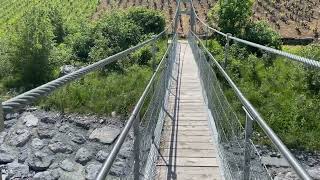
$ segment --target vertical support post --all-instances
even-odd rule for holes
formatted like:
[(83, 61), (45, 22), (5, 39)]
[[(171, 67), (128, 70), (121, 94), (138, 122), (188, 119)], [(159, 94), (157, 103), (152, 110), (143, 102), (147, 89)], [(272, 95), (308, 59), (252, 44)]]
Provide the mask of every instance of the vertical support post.
[[(0, 131), (1, 133), (4, 129), (4, 113), (2, 105), (2, 101), (0, 99)], [(0, 177), (1, 179), (1, 175)]]
[(195, 24), (195, 13), (193, 9), (191, 8), (190, 12), (191, 18), (190, 16), (191, 19), (190, 20), (192, 33), (193, 32), (196, 34), (195, 30), (196, 32)]
[(152, 37), (154, 40), (154, 42), (152, 44), (152, 67), (154, 73), (156, 69), (156, 46), (157, 38), (154, 34)]
[(227, 33), (226, 42), (225, 47), (225, 51), (224, 66), (225, 71), (226, 70), (228, 63), (228, 59), (229, 49), (230, 43), (229, 45), (230, 41), (230, 38), (231, 34), (229, 33)]
[[(0, 99), (0, 134), (4, 129), (4, 114), (2, 105), (2, 101)], [(0, 180), (2, 180), (2, 169), (0, 169)]]
[(206, 43), (205, 41), (206, 47), (208, 47), (208, 41), (209, 29), (207, 25), (206, 28)]
[(135, 118), (133, 126), (134, 130), (134, 138), (135, 136), (134, 145), (134, 180), (139, 180), (140, 176), (140, 132), (139, 128), (140, 120), (139, 113), (136, 117), (136, 120)]
[(243, 180), (249, 180), (250, 178), (250, 165), (251, 155), (250, 140), (252, 136), (253, 130), (252, 125), (253, 127), (253, 119), (250, 115), (248, 111), (247, 111), (244, 106), (243, 108), (246, 114), (246, 119), (245, 132), (245, 136), (244, 153), (244, 165), (243, 176)]

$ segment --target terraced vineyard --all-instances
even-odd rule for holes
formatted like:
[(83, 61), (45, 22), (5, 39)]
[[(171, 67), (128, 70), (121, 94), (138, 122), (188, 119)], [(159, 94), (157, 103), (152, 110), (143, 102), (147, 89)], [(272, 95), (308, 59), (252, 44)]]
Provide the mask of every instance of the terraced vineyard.
[[(253, 11), (254, 13), (254, 19), (265, 20), (271, 23), (274, 29), (278, 31), (284, 37), (297, 38), (314, 37), (318, 37), (318, 30), (320, 6), (320, 0), (256, 0)], [(98, 18), (100, 14), (104, 11), (117, 8), (126, 8), (134, 6), (141, 6), (161, 10), (167, 17), (168, 23), (172, 19), (176, 5), (176, 0), (102, 0), (100, 5), (98, 8), (97, 13), (95, 13), (94, 18)], [(214, 6), (217, 0), (192, 0), (201, 19), (206, 20), (208, 11)], [(180, 24), (179, 31), (182, 33), (186, 33), (189, 19), (183, 16), (180, 20)], [(181, 8), (188, 8), (184, 2)]]
[[(93, 18), (97, 18), (105, 11), (107, 11), (111, 9), (120, 8), (125, 8), (137, 6), (141, 6), (154, 9), (161, 10), (166, 16), (167, 22), (171, 22), (173, 17), (175, 13), (175, 9), (177, 5), (176, 0), (104, 0), (98, 8), (97, 13), (94, 14)], [(208, 11), (214, 6), (217, 1), (218, 0), (194, 0), (194, 5), (197, 11), (200, 18), (204, 20), (206, 20)], [(182, 16), (182, 18), (180, 18), (180, 26), (178, 30), (180, 33), (184, 33), (185, 35), (188, 30), (189, 24), (189, 18), (186, 16)], [(187, 3), (182, 3), (181, 9), (188, 9)]]
[(4, 33), (6, 29), (16, 23), (18, 19), (20, 19), (24, 12), (29, 9), (36, 4), (46, 6), (53, 6), (60, 10), (66, 24), (73, 23), (79, 23), (86, 18), (90, 17), (96, 11), (96, 7), (100, 4), (100, 0), (53, 0), (49, 1), (35, 0), (0, 0), (0, 36)]
[(320, 0), (256, 0), (254, 8), (255, 15), (255, 19), (263, 19), (268, 21), (272, 24), (274, 28), (280, 32), (283, 37), (291, 37), (295, 38), (308, 37), (319, 37), (320, 15)]

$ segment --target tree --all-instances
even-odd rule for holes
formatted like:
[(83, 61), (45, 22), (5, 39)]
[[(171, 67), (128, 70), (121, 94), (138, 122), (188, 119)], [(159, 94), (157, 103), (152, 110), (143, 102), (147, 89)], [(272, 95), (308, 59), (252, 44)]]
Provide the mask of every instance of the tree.
[(62, 16), (59, 10), (55, 7), (50, 7), (49, 16), (51, 23), (53, 27), (54, 39), (56, 42), (57, 43), (62, 43), (66, 34), (64, 27), (63, 22)]
[(13, 48), (14, 50), (12, 55), (10, 58), (13, 65), (13, 70), (14, 74), (17, 78), (16, 85), (24, 88), (25, 89), (30, 89), (40, 85), (48, 81), (51, 77), (52, 73), (49, 61), (50, 50), (52, 49), (53, 40), (54, 36), (51, 23), (47, 13), (43, 8), (39, 6), (35, 6), (28, 12), (24, 15), (17, 29), (17, 34), (13, 44)]
[(219, 0), (219, 8), (215, 8), (217, 12), (218, 15), (217, 24), (221, 30), (221, 31), (226, 33), (230, 33), (236, 36), (241, 36), (245, 27), (250, 20), (252, 13), (253, 0)]
[(132, 20), (132, 21), (143, 29), (143, 34), (155, 33), (155, 34), (159, 33), (163, 31), (165, 27), (165, 19), (163, 15), (160, 12), (144, 8), (130, 8), (127, 14), (128, 19)]

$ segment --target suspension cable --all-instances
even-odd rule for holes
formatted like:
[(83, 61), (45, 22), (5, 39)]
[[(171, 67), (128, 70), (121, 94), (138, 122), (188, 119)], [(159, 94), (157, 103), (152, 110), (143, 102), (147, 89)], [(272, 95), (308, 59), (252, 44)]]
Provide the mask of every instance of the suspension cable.
[(297, 160), (292, 154), (289, 150), (275, 133), (268, 125), (261, 116), (251, 103), (250, 103), (242, 93), (237, 86), (228, 75), (226, 72), (216, 60), (213, 56), (201, 41), (201, 40), (194, 32), (190, 31), (192, 35), (193, 36), (197, 39), (207, 55), (212, 59), (214, 63), (232, 88), (242, 103), (259, 125), (277, 148), (289, 163), (290, 165), (299, 176), (301, 178), (307, 180), (311, 180), (311, 178), (304, 168), (303, 168)]
[[(303, 57), (289, 53), (272, 48), (262, 45), (252, 42), (239, 38), (230, 35), (229, 38), (234, 40), (234, 41), (242, 43), (247, 45), (253, 47), (269, 52), (273, 54), (279, 55), (287, 58), (304, 64), (313, 67), (320, 68), (320, 62), (315, 60)], [(225, 37), (227, 37), (227, 33), (224, 33), (210, 26), (202, 20), (201, 20), (197, 14), (193, 4), (191, 0), (192, 8), (192, 10), (199, 22), (205, 26), (209, 29)]]

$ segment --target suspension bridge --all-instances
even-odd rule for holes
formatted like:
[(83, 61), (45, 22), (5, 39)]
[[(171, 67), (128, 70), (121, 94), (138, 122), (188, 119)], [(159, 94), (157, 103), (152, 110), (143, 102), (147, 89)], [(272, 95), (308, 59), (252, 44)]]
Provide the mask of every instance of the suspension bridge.
[[(265, 165), (261, 162), (261, 158), (252, 140), (253, 123), (257, 123), (273, 144), (280, 152), (298, 176), (302, 179), (311, 179), (308, 173), (259, 114), (252, 104), (248, 101), (223, 68), (227, 65), (228, 57), (229, 42), (233, 41), (257, 48), (267, 52), (286, 57), (291, 60), (296, 61), (315, 68), (320, 68), (320, 63), (316, 61), (267, 47), (238, 38), (211, 27), (198, 17), (191, 1), (182, 1), (189, 4), (188, 9), (182, 9), (178, 0), (175, 17), (168, 28), (159, 34), (144, 42), (119, 53), (88, 66), (3, 102), (0, 111), (0, 129), (3, 130), (3, 120), (4, 114), (20, 109), (29, 104), (63, 86), (91, 72), (104, 67), (109, 64), (118, 60), (143, 47), (151, 45), (153, 50), (153, 59), (155, 63), (155, 43), (167, 34), (170, 38), (167, 49), (160, 63), (154, 69), (154, 73), (116, 141), (111, 152), (98, 173), (96, 179), (105, 180), (122, 146), (130, 131), (134, 133), (134, 159), (132, 167), (132, 173), (125, 179), (188, 179), (192, 180), (205, 179), (272, 179)], [(206, 40), (202, 40), (197, 33), (196, 24), (201, 24), (206, 31), (205, 38), (213, 33), (226, 38), (224, 64), (220, 65), (204, 44)], [(240, 122), (238, 117), (225, 96), (218, 78), (217, 73), (222, 75), (234, 91), (246, 115), (245, 128)], [(190, 30), (187, 40), (180, 40), (177, 31), (177, 25), (179, 21), (179, 17), (185, 15), (190, 17)]]

